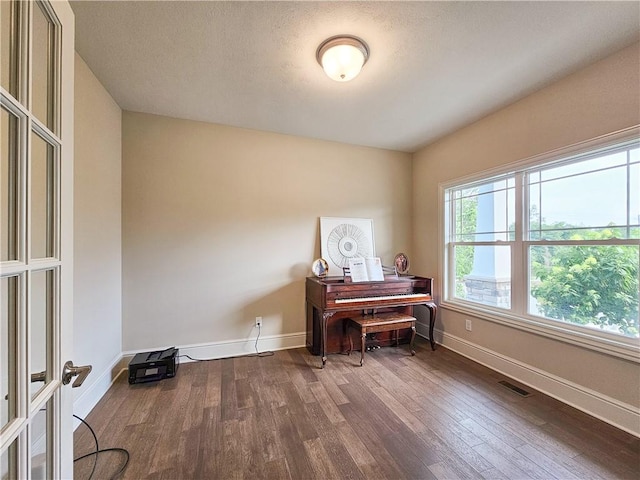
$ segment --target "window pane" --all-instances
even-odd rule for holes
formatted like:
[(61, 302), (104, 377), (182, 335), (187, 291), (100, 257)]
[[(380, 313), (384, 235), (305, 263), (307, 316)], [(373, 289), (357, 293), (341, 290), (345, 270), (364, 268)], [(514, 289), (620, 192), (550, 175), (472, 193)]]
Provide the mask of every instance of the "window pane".
[(31, 366), (31, 395), (33, 399), (51, 377), (50, 371), (52, 331), (53, 327), (53, 270), (33, 272), (31, 279), (31, 300), (30, 304), (31, 316), (31, 327), (29, 331), (29, 338)]
[(0, 429), (16, 417), (16, 361), (17, 297), (17, 276), (0, 278), (0, 378)]
[(638, 318), (639, 288), (638, 279), (640, 251), (638, 246), (579, 245), (575, 246), (530, 246), (530, 298), (529, 313), (552, 319), (632, 337), (638, 337)]
[[(529, 236), (531, 240), (536, 240), (540, 239), (542, 226), (540, 211), (540, 187), (538, 183), (530, 183), (528, 194), (529, 196), (529, 229), (530, 233)], [(534, 176), (529, 176), (529, 181), (533, 182)]]
[(528, 237), (531, 240), (552, 240), (614, 238), (639, 238), (637, 229), (630, 228), (640, 223), (640, 166), (638, 162), (638, 147), (627, 149), (614, 153), (584, 160), (577, 160), (572, 164), (539, 169), (540, 175), (529, 173), (528, 182), (529, 213), (530, 221)]
[(482, 304), (500, 308), (511, 308), (511, 253), (510, 246), (464, 246), (456, 245), (454, 253), (456, 278), (454, 295), (459, 298)]
[(612, 225), (626, 225), (627, 187), (627, 171), (626, 166), (584, 174), (541, 183), (541, 198), (540, 213), (543, 223), (542, 229), (563, 225), (569, 227), (602, 227)]
[(541, 170), (541, 180), (542, 182), (583, 173), (622, 165), (626, 164), (626, 150), (619, 152), (587, 160), (584, 160), (569, 164), (545, 169)]
[(471, 188), (465, 188), (458, 190), (454, 196), (455, 208), (455, 241), (495, 241), (499, 240), (506, 241), (513, 237), (515, 229), (515, 200), (514, 183), (512, 179), (506, 180), (502, 179)]
[(508, 237), (507, 240), (511, 241), (515, 240), (515, 188), (511, 188), (507, 190), (507, 220), (506, 229)]
[(474, 246), (462, 246), (458, 245), (454, 247), (455, 283), (455, 289), (454, 296), (458, 298), (466, 299), (465, 279), (471, 272), (473, 266), (474, 252)]
[(17, 447), (18, 437), (9, 445), (8, 449), (3, 452), (2, 453), (0, 461), (0, 478), (4, 480), (5, 479), (13, 479), (18, 478), (18, 466)]
[(17, 248), (18, 234), (17, 222), (18, 206), (18, 161), (17, 157), (18, 125), (18, 118), (3, 108), (0, 108), (0, 115), (0, 233), (0, 261), (18, 260)]
[(54, 191), (54, 148), (37, 134), (32, 133), (31, 177), (31, 258), (54, 257), (54, 227), (53, 225), (55, 200)]
[(33, 70), (32, 83), (32, 110), (35, 116), (49, 128), (53, 130), (53, 108), (54, 50), (54, 26), (40, 2), (36, 2), (33, 8), (33, 17), (32, 66)]
[(31, 427), (31, 478), (35, 480), (53, 478), (51, 474), (51, 438), (52, 429), (50, 428), (52, 415), (51, 407), (53, 400), (50, 400), (43, 408), (36, 413), (32, 422)]
[(1, 0), (0, 3), (0, 84), (4, 88), (17, 99), (17, 83), (16, 79), (17, 53), (17, 48), (16, 39), (18, 38), (17, 29), (17, 2)]
[(635, 230), (631, 232), (629, 237), (632, 238), (640, 239), (640, 220), (640, 164), (635, 164), (630, 166), (630, 220), (629, 218), (630, 225), (635, 226)]

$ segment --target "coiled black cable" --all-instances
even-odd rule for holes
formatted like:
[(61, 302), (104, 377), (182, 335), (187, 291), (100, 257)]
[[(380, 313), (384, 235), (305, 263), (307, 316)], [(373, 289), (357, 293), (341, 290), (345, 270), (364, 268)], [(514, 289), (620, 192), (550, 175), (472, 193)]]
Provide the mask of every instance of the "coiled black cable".
[(74, 414), (73, 417), (82, 422), (90, 431), (95, 441), (95, 451), (86, 454), (74, 459), (74, 463), (80, 460), (87, 458), (91, 456), (95, 456), (94, 463), (90, 474), (87, 480), (91, 480), (95, 472), (97, 466), (98, 456), (100, 453), (113, 451), (116, 452), (120, 452), (125, 454), (125, 461), (122, 467), (111, 478), (112, 480), (117, 478), (124, 472), (128, 465), (130, 457), (129, 452), (123, 448), (112, 448), (100, 449), (98, 440), (94, 430), (84, 419)]

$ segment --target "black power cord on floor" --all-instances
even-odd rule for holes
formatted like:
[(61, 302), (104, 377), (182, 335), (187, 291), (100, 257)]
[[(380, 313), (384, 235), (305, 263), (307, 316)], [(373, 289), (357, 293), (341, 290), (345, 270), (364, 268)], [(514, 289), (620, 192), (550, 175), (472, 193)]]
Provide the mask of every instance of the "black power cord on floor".
[(260, 336), (261, 330), (261, 326), (258, 326), (258, 334), (256, 338), (254, 347), (257, 353), (253, 354), (250, 354), (234, 356), (214, 358), (208, 359), (201, 359), (193, 358), (186, 354), (179, 355), (179, 357), (185, 357), (193, 361), (200, 362), (219, 360), (231, 359), (235, 358), (258, 357), (262, 357), (273, 356), (275, 352), (271, 351), (259, 352), (257, 347)]
[(97, 437), (93, 429), (85, 420), (74, 414), (73, 417), (80, 421), (90, 430), (95, 442), (95, 451), (86, 454), (74, 459), (74, 463), (91, 456), (95, 456), (94, 464), (88, 479), (91, 480), (95, 472), (97, 466), (98, 456), (100, 453), (109, 452), (119, 452), (125, 454), (125, 462), (118, 472), (115, 473), (111, 478), (112, 480), (117, 478), (124, 472), (128, 465), (130, 456), (128, 451), (123, 448), (114, 448), (100, 449)]

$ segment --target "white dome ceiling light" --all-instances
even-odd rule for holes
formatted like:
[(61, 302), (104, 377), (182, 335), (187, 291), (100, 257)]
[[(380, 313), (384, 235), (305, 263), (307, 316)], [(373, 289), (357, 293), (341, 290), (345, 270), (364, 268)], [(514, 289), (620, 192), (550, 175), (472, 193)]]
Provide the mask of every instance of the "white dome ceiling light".
[(335, 81), (344, 82), (351, 80), (357, 76), (369, 57), (369, 47), (363, 40), (357, 37), (349, 35), (338, 35), (329, 38), (319, 45), (316, 54), (317, 61), (323, 68), (326, 74)]

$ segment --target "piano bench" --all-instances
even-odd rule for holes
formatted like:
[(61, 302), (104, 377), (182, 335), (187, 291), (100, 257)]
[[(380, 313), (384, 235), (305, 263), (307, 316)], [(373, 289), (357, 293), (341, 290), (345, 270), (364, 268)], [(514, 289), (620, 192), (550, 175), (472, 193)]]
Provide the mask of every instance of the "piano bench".
[[(387, 312), (371, 315), (365, 315), (346, 319), (346, 330), (348, 334), (348, 328), (354, 328), (360, 332), (361, 340), (361, 355), (360, 364), (362, 367), (364, 360), (366, 333), (374, 333), (390, 331), (395, 331), (396, 345), (398, 347), (398, 330), (409, 328), (412, 330), (410, 345), (411, 356), (415, 355), (415, 351), (413, 347), (416, 331), (415, 323), (417, 319), (412, 316), (396, 312)], [(349, 337), (349, 355), (353, 349), (353, 342), (350, 334)]]

